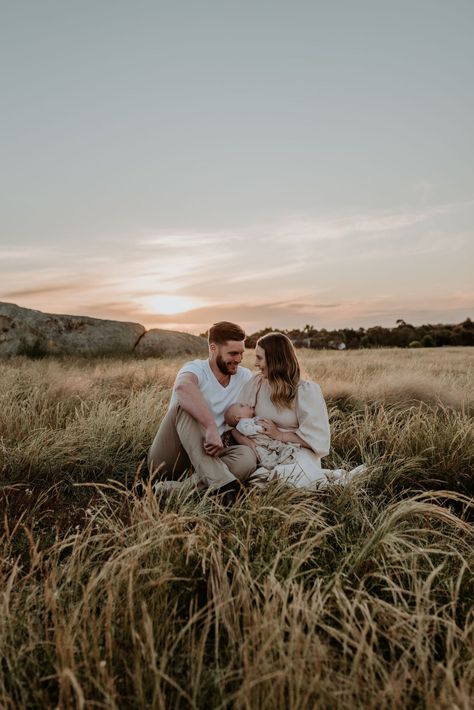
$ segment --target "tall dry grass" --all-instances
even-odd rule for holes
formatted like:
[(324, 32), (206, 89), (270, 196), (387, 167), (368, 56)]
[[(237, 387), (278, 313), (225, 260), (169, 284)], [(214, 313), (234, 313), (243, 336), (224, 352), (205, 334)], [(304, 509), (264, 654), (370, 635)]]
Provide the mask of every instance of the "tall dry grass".
[[(339, 352), (300, 351), (304, 375), (320, 382), (329, 406), (332, 430), (332, 451), (325, 461), (325, 467), (353, 466), (363, 461), (383, 471), (387, 478), (402, 476), (404, 485), (410, 470), (414, 479), (467, 493), (474, 460), (474, 438), (472, 424), (474, 405), (474, 355), (468, 347), (444, 350), (400, 351), (391, 350)], [(107, 480), (111, 475), (120, 479), (134, 474), (137, 460), (144, 455), (166, 410), (175, 374), (182, 361), (174, 360), (77, 361), (31, 360), (19, 358), (0, 365), (0, 470), (4, 481), (54, 484), (59, 480)], [(248, 353), (247, 364), (252, 364)]]
[(326, 467), (367, 462), (368, 472), (347, 486), (309, 492), (276, 485), (264, 492), (252, 491), (230, 511), (195, 495), (154, 498), (150, 487), (139, 500), (127, 488), (165, 410), (178, 361), (11, 361), (0, 366), (0, 413), (3, 527), (0, 543), (0, 707), (157, 708), (389, 708), (410, 707), (471, 708), (474, 696), (474, 577), (472, 489), (474, 450), (472, 419), (474, 354), (468, 348), (450, 351), (302, 353), (305, 373), (320, 382), (329, 403), (334, 445)]

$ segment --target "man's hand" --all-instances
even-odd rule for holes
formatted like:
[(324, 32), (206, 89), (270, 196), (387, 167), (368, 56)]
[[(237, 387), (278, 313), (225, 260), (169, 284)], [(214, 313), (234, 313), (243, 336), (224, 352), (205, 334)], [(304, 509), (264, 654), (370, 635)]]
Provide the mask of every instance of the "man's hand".
[(222, 450), (224, 448), (222, 440), (216, 426), (212, 427), (205, 428), (205, 434), (204, 439), (203, 446), (205, 453), (211, 456), (217, 456)]

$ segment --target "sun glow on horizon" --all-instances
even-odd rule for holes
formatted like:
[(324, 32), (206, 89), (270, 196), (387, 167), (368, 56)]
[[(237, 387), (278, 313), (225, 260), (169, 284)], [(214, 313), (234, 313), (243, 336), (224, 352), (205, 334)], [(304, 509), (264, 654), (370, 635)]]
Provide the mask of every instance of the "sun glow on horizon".
[(169, 294), (164, 295), (158, 295), (151, 297), (146, 300), (146, 306), (157, 314), (166, 315), (172, 315), (185, 312), (199, 307), (204, 304), (197, 299), (189, 297), (180, 296)]

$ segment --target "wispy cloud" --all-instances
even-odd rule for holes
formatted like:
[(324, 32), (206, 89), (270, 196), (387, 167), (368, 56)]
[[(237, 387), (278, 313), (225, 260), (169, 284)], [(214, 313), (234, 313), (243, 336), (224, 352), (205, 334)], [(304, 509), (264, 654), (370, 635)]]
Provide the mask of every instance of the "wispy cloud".
[(229, 284), (236, 284), (250, 281), (254, 282), (263, 281), (273, 281), (282, 277), (286, 277), (304, 272), (308, 265), (301, 261), (298, 261), (292, 264), (287, 264), (265, 268), (258, 271), (259, 266), (251, 263), (249, 264), (248, 271), (229, 276), (228, 281)]
[(331, 309), (338, 308), (343, 304), (339, 303), (289, 303), (281, 306), (289, 310), (299, 311), (304, 312), (311, 312), (316, 311), (322, 309)]
[(221, 232), (214, 233), (196, 232), (190, 233), (157, 233), (153, 235), (145, 236), (141, 237), (138, 243), (141, 248), (158, 247), (162, 250), (167, 250), (174, 253), (177, 249), (200, 249), (219, 244), (223, 236)]
[(54, 294), (57, 293), (72, 292), (76, 293), (82, 289), (85, 286), (79, 282), (74, 283), (60, 284), (48, 285), (50, 286), (36, 287), (3, 292), (3, 298), (15, 298)]
[(47, 248), (42, 248), (31, 246), (19, 246), (15, 243), (10, 246), (2, 246), (0, 249), (0, 265), (8, 261), (19, 261), (21, 262), (37, 260), (46, 261), (55, 253), (53, 251)]
[[(50, 251), (46, 260), (42, 256), (30, 262), (26, 259), (17, 270), (0, 258), (0, 300), (14, 299), (23, 305), (53, 312), (81, 312), (85, 314), (143, 322), (147, 326), (175, 323), (177, 327), (199, 328), (203, 324), (222, 318), (246, 322), (256, 329), (265, 325), (288, 327), (315, 319), (320, 323), (353, 322), (378, 314), (397, 312), (400, 318), (411, 306), (421, 308), (423, 295), (441, 294), (445, 307), (447, 294), (458, 288), (473, 296), (467, 265), (473, 254), (470, 226), (473, 218), (473, 201), (413, 210), (380, 210), (296, 218), (272, 224), (252, 225), (245, 229), (140, 234), (136, 239), (117, 238), (112, 249), (110, 239)], [(178, 315), (169, 316), (159, 312), (160, 299), (169, 303), (171, 297), (194, 300), (196, 307)], [(445, 271), (441, 282), (430, 275), (456, 254), (458, 269)], [(407, 272), (416, 270), (416, 286), (410, 293)], [(19, 248), (16, 255), (31, 255), (31, 250)], [(380, 302), (380, 293), (386, 294), (387, 301)]]

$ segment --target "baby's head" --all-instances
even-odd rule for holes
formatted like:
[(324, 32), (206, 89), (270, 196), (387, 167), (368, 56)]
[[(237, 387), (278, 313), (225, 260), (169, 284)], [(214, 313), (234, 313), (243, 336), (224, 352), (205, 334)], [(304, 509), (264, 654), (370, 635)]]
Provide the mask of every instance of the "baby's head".
[(254, 408), (249, 405), (240, 403), (234, 403), (228, 407), (224, 414), (224, 417), (226, 424), (234, 428), (240, 420), (244, 418), (252, 418), (254, 415)]

